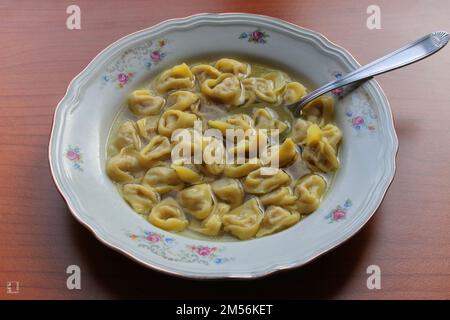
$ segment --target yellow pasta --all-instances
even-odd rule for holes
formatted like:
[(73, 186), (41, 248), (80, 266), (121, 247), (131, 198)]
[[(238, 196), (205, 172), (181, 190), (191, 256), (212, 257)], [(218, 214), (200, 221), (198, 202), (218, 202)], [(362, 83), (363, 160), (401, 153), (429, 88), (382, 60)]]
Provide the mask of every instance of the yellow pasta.
[(132, 92), (128, 98), (128, 104), (130, 111), (134, 114), (138, 116), (144, 116), (155, 115), (159, 113), (165, 102), (165, 100), (161, 97), (152, 95), (149, 90), (145, 89), (140, 89)]
[(224, 230), (232, 234), (241, 240), (249, 239), (256, 235), (257, 232), (263, 217), (263, 213), (257, 199), (256, 198), (252, 198), (240, 206), (223, 215), (222, 218), (222, 222), (224, 226)]
[(122, 193), (124, 198), (131, 206), (135, 211), (141, 214), (148, 214), (155, 205), (160, 202), (160, 195), (155, 191), (151, 188), (138, 184), (127, 184), (123, 186)]
[(220, 103), (230, 106), (238, 106), (244, 103), (245, 99), (245, 93), (242, 85), (239, 78), (229, 73), (225, 73), (214, 79), (209, 79), (203, 82), (201, 86), (201, 90), (202, 94), (211, 99)]
[(319, 173), (332, 173), (339, 168), (339, 150), (344, 134), (334, 121), (334, 99), (330, 96), (322, 96), (307, 104), (298, 118), (293, 118), (286, 106), (298, 102), (307, 92), (306, 87), (282, 71), (236, 59), (225, 57), (217, 60), (192, 64), (182, 63), (170, 66), (141, 88), (128, 93), (127, 111), (120, 114), (108, 141), (105, 169), (108, 176), (117, 186), (120, 194), (135, 212), (144, 216), (155, 227), (189, 236), (188, 230), (219, 240), (228, 234), (240, 240), (264, 237), (287, 229), (300, 221), (301, 217), (317, 210), (327, 190), (327, 182)]
[(186, 218), (182, 209), (176, 201), (172, 198), (168, 197), (153, 207), (148, 217), (149, 222), (156, 226), (168, 231), (180, 231), (185, 230), (189, 223)]
[(308, 214), (316, 210), (318, 207), (322, 198), (322, 197), (326, 190), (326, 183), (324, 179), (319, 175), (315, 174), (311, 174), (303, 177), (298, 180), (294, 188), (294, 194), (297, 198), (296, 209), (299, 213), (304, 214)]
[(171, 68), (163, 72), (160, 76), (156, 83), (156, 89), (158, 93), (162, 94), (166, 93), (171, 90), (178, 89), (191, 89), (194, 85), (195, 78), (190, 69), (186, 63), (182, 63)]
[(288, 228), (292, 226), (297, 223), (300, 219), (300, 213), (292, 213), (285, 209), (281, 207), (275, 206), (270, 206), (265, 212), (264, 217), (261, 223), (260, 228), (257, 233), (255, 237), (260, 237), (275, 233)]

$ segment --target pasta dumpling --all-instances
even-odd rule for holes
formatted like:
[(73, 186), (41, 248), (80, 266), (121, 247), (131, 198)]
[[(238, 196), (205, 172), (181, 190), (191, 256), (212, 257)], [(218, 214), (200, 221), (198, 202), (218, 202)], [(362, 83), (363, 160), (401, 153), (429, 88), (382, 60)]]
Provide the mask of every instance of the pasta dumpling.
[(145, 116), (154, 115), (158, 115), (165, 102), (164, 98), (157, 96), (153, 96), (148, 89), (140, 89), (134, 91), (129, 95), (128, 100), (128, 105), (131, 112), (137, 116)]
[(116, 155), (109, 159), (107, 163), (106, 170), (108, 175), (113, 181), (120, 182), (132, 182), (135, 178), (133, 174), (139, 172), (141, 168), (139, 160), (139, 153), (131, 145), (121, 149), (120, 153)]
[(206, 218), (211, 212), (213, 208), (214, 201), (211, 189), (208, 184), (198, 184), (184, 189), (178, 193), (177, 199), (178, 201), (185, 211), (189, 213), (196, 218), (202, 220)]
[(291, 138), (287, 138), (281, 145), (277, 145), (273, 146), (268, 149), (270, 159), (272, 164), (276, 158), (277, 159), (279, 167), (284, 167), (293, 162), (297, 159), (298, 155), (298, 151), (297, 150), (296, 145)]
[(150, 138), (156, 134), (158, 125), (159, 116), (150, 116), (140, 119), (136, 122), (139, 134), (142, 137), (149, 140)]
[(218, 237), (228, 233), (241, 240), (264, 236), (281, 231), (297, 223), (305, 215), (317, 209), (327, 189), (327, 181), (318, 173), (331, 173), (339, 167), (338, 153), (343, 133), (334, 123), (334, 100), (331, 96), (318, 98), (305, 105), (299, 117), (293, 119), (289, 106), (301, 100), (307, 92), (305, 86), (282, 71), (265, 66), (227, 58), (192, 64), (181, 63), (165, 70), (140, 89), (131, 91), (127, 98), (126, 114), (116, 120), (108, 140), (106, 172), (123, 198), (135, 212), (145, 216), (154, 226), (170, 231), (182, 231), (187, 229), (206, 236)]
[(240, 206), (223, 215), (222, 218), (222, 222), (224, 226), (224, 231), (229, 232), (241, 240), (246, 240), (251, 238), (255, 236), (259, 228), (261, 222), (263, 218), (263, 213), (261, 208), (258, 202), (257, 198), (252, 198)]
[(221, 72), (214, 67), (210, 65), (205, 64), (201, 64), (195, 66), (191, 68), (192, 73), (199, 79), (200, 83), (201, 83), (208, 79), (214, 79), (218, 78), (221, 74)]
[(157, 204), (153, 207), (148, 217), (149, 222), (158, 227), (165, 230), (170, 231), (183, 231), (187, 227), (189, 223), (184, 214), (182, 209), (175, 199), (168, 197)]
[(267, 206), (290, 206), (296, 203), (297, 197), (293, 195), (293, 193), (290, 187), (282, 187), (269, 193), (263, 195), (259, 198), (262, 205)]
[(168, 110), (163, 113), (158, 123), (158, 130), (159, 134), (164, 135), (162, 136), (170, 137), (175, 130), (185, 128), (191, 128), (194, 126), (194, 122), (199, 118), (194, 114), (178, 110)]
[(171, 151), (171, 146), (170, 142), (168, 138), (160, 135), (155, 135), (150, 141), (140, 152), (140, 158), (141, 162), (144, 166), (149, 167), (159, 161), (164, 160), (170, 157)]
[(255, 124), (255, 128), (258, 129), (265, 129), (269, 131), (270, 132), (275, 129), (278, 130), (278, 134), (280, 134), (285, 131), (288, 127), (285, 123), (277, 119), (275, 119), (269, 110), (265, 108), (260, 108), (262, 109), (257, 109), (253, 114), (253, 119)]
[(299, 118), (295, 120), (293, 125), (292, 126), (292, 130), (291, 137), (294, 142), (300, 145), (304, 145), (306, 143), (307, 131), (308, 128), (311, 123), (301, 118)]
[(301, 83), (297, 82), (291, 82), (287, 84), (284, 92), (283, 97), (284, 102), (288, 105), (293, 104), (299, 101), (306, 93), (306, 89)]
[(245, 194), (242, 186), (239, 180), (224, 177), (218, 180), (214, 181), (211, 185), (213, 191), (217, 198), (224, 202), (228, 204), (232, 209), (242, 204), (244, 200)]
[(200, 169), (205, 175), (216, 176), (220, 175), (224, 171), (225, 155), (226, 155), (224, 146), (223, 141), (218, 139), (214, 137), (205, 137), (202, 142), (203, 162), (199, 167)]
[(262, 78), (246, 78), (242, 82), (246, 91), (250, 91), (254, 93), (257, 100), (262, 102), (273, 103), (277, 102), (278, 95), (275, 90), (273, 82), (269, 80)]
[(147, 171), (141, 182), (142, 185), (152, 187), (157, 193), (164, 194), (172, 191), (176, 191), (180, 190), (184, 187), (184, 183), (180, 180), (175, 170), (169, 167), (163, 166), (155, 166)]
[(141, 141), (138, 135), (136, 125), (131, 121), (125, 121), (119, 128), (116, 139), (114, 144), (117, 149), (120, 150), (125, 147), (131, 145), (138, 151), (141, 147)]
[(195, 222), (192, 222), (191, 229), (202, 234), (212, 236), (217, 236), (220, 232), (222, 225), (222, 218), (220, 218), (230, 210), (230, 206), (226, 204), (222, 203), (217, 203), (214, 207), (211, 213), (207, 218), (203, 220), (199, 226), (196, 226)]
[(212, 100), (222, 103), (229, 106), (238, 106), (244, 103), (245, 99), (245, 93), (243, 87), (241, 83), (237, 77), (229, 73), (225, 73), (214, 79), (209, 79), (203, 82), (201, 86), (201, 91), (204, 95)]
[(260, 168), (249, 173), (244, 180), (243, 184), (245, 192), (252, 194), (264, 194), (272, 191), (282, 186), (289, 185), (291, 181), (291, 177), (287, 173), (282, 170), (278, 169), (275, 174), (267, 175), (263, 175)]
[(281, 231), (290, 227), (297, 223), (300, 219), (300, 213), (292, 213), (284, 208), (277, 206), (271, 206), (264, 212), (264, 217), (261, 223), (260, 228), (257, 233), (255, 237), (260, 237)]
[(156, 84), (156, 89), (159, 94), (164, 94), (171, 90), (176, 89), (191, 89), (194, 85), (195, 78), (190, 69), (186, 63), (182, 63), (171, 68), (163, 72), (160, 76)]
[(224, 174), (226, 177), (233, 178), (240, 178), (246, 176), (251, 172), (261, 167), (262, 165), (260, 160), (258, 159), (252, 158), (254, 159), (248, 159), (245, 163), (241, 164), (234, 163), (232, 164), (226, 164), (224, 170)]
[(321, 128), (321, 129), (323, 137), (326, 138), (330, 145), (333, 147), (336, 152), (338, 147), (338, 146), (342, 138), (342, 133), (340, 129), (336, 126), (332, 124), (328, 124)]
[(309, 174), (299, 179), (296, 183), (294, 189), (294, 194), (297, 198), (296, 206), (296, 210), (301, 214), (308, 214), (316, 210), (320, 203), (322, 197), (326, 190), (326, 182), (320, 175), (314, 174)]
[(230, 73), (236, 76), (241, 77), (245, 77), (249, 75), (251, 70), (250, 65), (243, 63), (233, 59), (226, 58), (222, 58), (215, 63), (215, 68), (221, 72), (224, 73)]
[(123, 186), (122, 193), (124, 198), (131, 206), (135, 211), (141, 214), (148, 214), (155, 205), (160, 202), (160, 195), (151, 188), (138, 184), (127, 184)]
[(334, 112), (334, 102), (333, 98), (326, 96), (322, 96), (306, 104), (302, 110), (301, 114), (303, 118), (320, 126), (321, 127), (331, 122)]
[(203, 181), (203, 177), (195, 168), (195, 166), (191, 165), (178, 165), (173, 164), (170, 166), (174, 169), (180, 180), (186, 183), (191, 184), (197, 184)]
[(209, 127), (217, 129), (224, 135), (226, 135), (226, 129), (240, 129), (244, 130), (253, 129), (254, 123), (253, 119), (249, 116), (245, 114), (235, 114), (230, 116), (223, 120), (209, 120), (208, 123)]
[(302, 153), (302, 158), (308, 165), (311, 168), (315, 171), (330, 172), (335, 171), (339, 166), (339, 161), (337, 158), (336, 151), (326, 138), (322, 137), (322, 132), (318, 126), (314, 124), (308, 127), (307, 133), (306, 144)]
[(171, 110), (189, 111), (194, 112), (198, 112), (198, 110), (200, 99), (199, 95), (195, 93), (189, 91), (179, 90), (181, 91), (176, 91), (170, 94), (168, 98), (168, 109)]

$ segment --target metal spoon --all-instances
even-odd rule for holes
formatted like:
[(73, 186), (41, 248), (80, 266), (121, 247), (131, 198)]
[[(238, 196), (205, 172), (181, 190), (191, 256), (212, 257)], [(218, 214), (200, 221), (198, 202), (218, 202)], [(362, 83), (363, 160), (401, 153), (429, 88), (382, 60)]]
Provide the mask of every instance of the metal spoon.
[(370, 63), (355, 70), (339, 79), (326, 84), (306, 95), (299, 101), (291, 105), (287, 106), (292, 112), (294, 117), (298, 117), (302, 109), (307, 103), (324, 94), (330, 91), (358, 81), (364, 80), (383, 73), (400, 68), (420, 60), (433, 54), (443, 48), (449, 42), (449, 33), (442, 31), (438, 31), (425, 36), (393, 52)]

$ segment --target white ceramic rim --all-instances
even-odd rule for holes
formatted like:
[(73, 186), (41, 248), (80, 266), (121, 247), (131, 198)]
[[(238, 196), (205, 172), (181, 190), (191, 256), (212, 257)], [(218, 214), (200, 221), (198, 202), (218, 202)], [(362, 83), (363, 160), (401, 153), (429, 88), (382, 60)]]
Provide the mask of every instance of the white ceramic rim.
[(387, 173), (386, 179), (373, 210), (366, 217), (354, 230), (336, 241), (336, 244), (317, 253), (305, 260), (299, 262), (272, 266), (264, 271), (243, 274), (237, 273), (195, 275), (176, 271), (157, 266), (142, 260), (132, 254), (109, 241), (106, 236), (83, 219), (81, 214), (75, 209), (70, 198), (65, 192), (55, 173), (52, 154), (55, 130), (61, 106), (70, 98), (76, 96), (78, 86), (96, 64), (106, 57), (108, 52), (114, 50), (119, 44), (124, 45), (126, 41), (137, 35), (153, 31), (161, 31), (174, 24), (187, 23), (204, 19), (208, 19), (218, 21), (236, 18), (247, 18), (254, 21), (270, 22), (279, 27), (287, 29), (292, 32), (297, 32), (301, 30), (308, 33), (317, 40), (325, 47), (340, 55), (351, 67), (355, 69), (361, 66), (347, 50), (337, 45), (318, 32), (275, 18), (262, 15), (239, 13), (202, 13), (180, 18), (169, 19), (147, 28), (132, 33), (119, 39), (104, 49), (92, 59), (90, 63), (76, 76), (70, 82), (64, 96), (60, 101), (55, 109), (49, 143), (49, 161), (51, 173), (56, 186), (73, 216), (97, 238), (100, 242), (146, 267), (168, 274), (185, 278), (198, 279), (251, 279), (263, 277), (279, 271), (286, 270), (302, 266), (314, 260), (345, 242), (357, 233), (370, 219), (380, 206), (394, 178), (396, 169), (395, 162), (398, 150), (398, 140), (395, 130), (392, 112), (388, 101), (378, 82), (372, 79), (370, 83), (387, 109), (388, 113), (389, 126), (392, 130), (391, 135), (393, 146), (392, 158), (388, 159), (390, 172)]

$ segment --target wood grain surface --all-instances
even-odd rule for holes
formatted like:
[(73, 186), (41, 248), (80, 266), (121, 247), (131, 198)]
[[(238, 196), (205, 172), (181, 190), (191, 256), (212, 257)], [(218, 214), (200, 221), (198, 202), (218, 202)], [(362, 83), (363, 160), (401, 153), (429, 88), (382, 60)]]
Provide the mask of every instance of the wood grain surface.
[[(96, 1), (80, 0), (64, 1), (0, 0), (0, 299), (141, 298), (263, 298), (412, 299), (424, 298), (450, 299), (450, 47), (417, 64), (377, 78), (390, 100), (400, 144), (396, 177), (383, 203), (374, 217), (357, 235), (340, 247), (305, 267), (254, 281), (201, 282), (178, 279), (146, 269), (104, 246), (72, 217), (52, 181), (47, 158), (47, 148), (53, 113), (70, 80), (83, 69), (96, 54), (112, 42), (125, 35), (169, 18), (180, 17), (202, 12), (245, 12), (269, 15), (321, 32), (334, 42), (348, 49), (360, 63), (366, 63), (420, 36), (436, 30), (450, 30), (450, 1), (396, 1), (378, 0), (330, 1), (318, 0), (298, 1), (249, 0), (245, 1), (179, 0), (149, 1)], [(66, 267), (73, 264), (80, 265), (82, 272), (82, 289), (70, 291), (66, 287)], [(66, 7), (76, 3), (81, 9), (81, 30), (66, 30)], [(366, 268), (370, 265), (380, 265), (382, 274), (380, 291), (366, 288)], [(380, 5), (382, 27), (379, 31), (366, 28), (367, 7), (371, 4)], [(19, 281), (20, 293), (7, 294), (7, 281)]]

